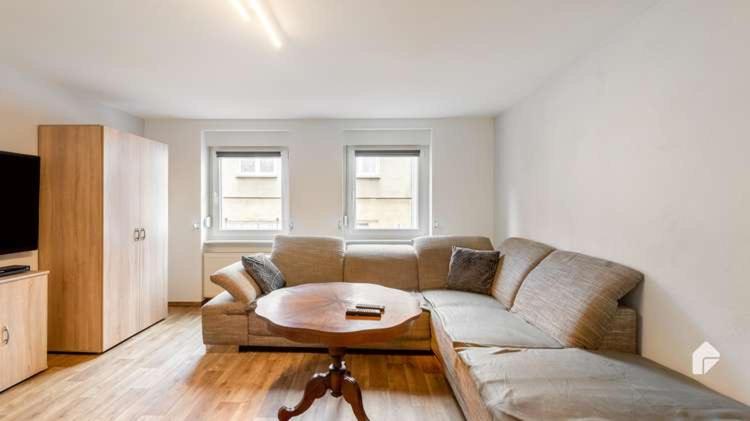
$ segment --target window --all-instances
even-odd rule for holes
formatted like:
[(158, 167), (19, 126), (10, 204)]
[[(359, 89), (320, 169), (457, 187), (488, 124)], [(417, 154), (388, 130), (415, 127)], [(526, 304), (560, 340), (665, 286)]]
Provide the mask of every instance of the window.
[(269, 239), (276, 233), (285, 232), (288, 225), (288, 184), (285, 170), (287, 157), (286, 150), (215, 148), (211, 148), (211, 155), (211, 212), (212, 220), (209, 239)]
[(348, 146), (347, 151), (347, 176), (346, 191), (347, 203), (344, 221), (348, 237), (354, 239), (408, 239), (427, 233), (428, 220), (429, 174), (427, 147), (396, 147)]

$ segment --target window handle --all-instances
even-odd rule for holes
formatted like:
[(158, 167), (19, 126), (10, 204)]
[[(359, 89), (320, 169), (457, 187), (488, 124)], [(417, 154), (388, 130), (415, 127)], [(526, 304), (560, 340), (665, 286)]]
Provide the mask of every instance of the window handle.
[(145, 228), (141, 228), (140, 231), (140, 238), (141, 240), (145, 240), (146, 238), (146, 232)]
[(134, 231), (134, 241), (139, 241), (141, 238), (141, 234), (139, 229), (137, 227)]
[(10, 332), (7, 326), (3, 326), (2, 331), (2, 344), (4, 345), (8, 345), (11, 339)]
[(348, 215), (344, 215), (343, 218), (343, 225), (344, 227), (348, 227)]

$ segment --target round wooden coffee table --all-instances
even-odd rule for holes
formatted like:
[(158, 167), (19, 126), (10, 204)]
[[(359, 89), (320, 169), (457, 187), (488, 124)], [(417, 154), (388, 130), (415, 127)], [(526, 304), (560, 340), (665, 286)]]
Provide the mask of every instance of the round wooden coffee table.
[[(334, 283), (307, 284), (279, 289), (259, 299), (255, 313), (267, 322), (269, 331), (296, 342), (326, 345), (333, 361), (327, 373), (316, 373), (306, 386), (302, 399), (294, 408), (282, 407), (278, 413), (279, 420), (285, 421), (306, 411), (315, 400), (325, 395), (329, 389), (334, 397), (342, 396), (351, 405), (358, 421), (368, 420), (362, 402), (361, 389), (347, 368), (344, 359), (347, 347), (360, 344), (388, 341), (405, 333), (413, 321), (419, 317), (422, 311), (417, 298), (406, 292), (372, 284), (332, 282)], [(346, 308), (357, 303), (385, 305), (385, 310), (380, 318), (346, 315)]]

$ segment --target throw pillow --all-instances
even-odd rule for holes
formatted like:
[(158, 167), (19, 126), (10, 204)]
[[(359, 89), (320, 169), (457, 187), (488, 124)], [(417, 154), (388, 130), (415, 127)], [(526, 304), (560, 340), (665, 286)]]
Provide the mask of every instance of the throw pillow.
[(498, 251), (483, 251), (453, 246), (452, 251), (447, 282), (448, 289), (479, 293), (489, 295), (500, 260), (502, 254)]
[(267, 255), (263, 254), (257, 254), (242, 257), (242, 263), (245, 269), (253, 278), (264, 293), (267, 294), (286, 285), (285, 279), (283, 275), (280, 271)]

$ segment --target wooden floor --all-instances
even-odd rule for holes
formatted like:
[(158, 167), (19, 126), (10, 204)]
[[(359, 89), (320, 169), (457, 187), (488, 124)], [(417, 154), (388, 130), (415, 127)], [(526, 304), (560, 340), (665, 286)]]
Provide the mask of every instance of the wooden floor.
[[(199, 309), (173, 307), (167, 319), (102, 355), (50, 354), (48, 370), (0, 394), (0, 420), (208, 420), (275, 420), (278, 408), (283, 404), (294, 405), (300, 397), (305, 384), (313, 372), (326, 370), (329, 360), (326, 354), (287, 352), (238, 352), (228, 347), (212, 347), (207, 350), (201, 341)], [(438, 361), (432, 355), (355, 355), (347, 355), (348, 366), (363, 387), (364, 406), (371, 420), (464, 420), (442, 373)], [(328, 395), (314, 403), (311, 409), (296, 420), (354, 420), (351, 410), (344, 401)]]

